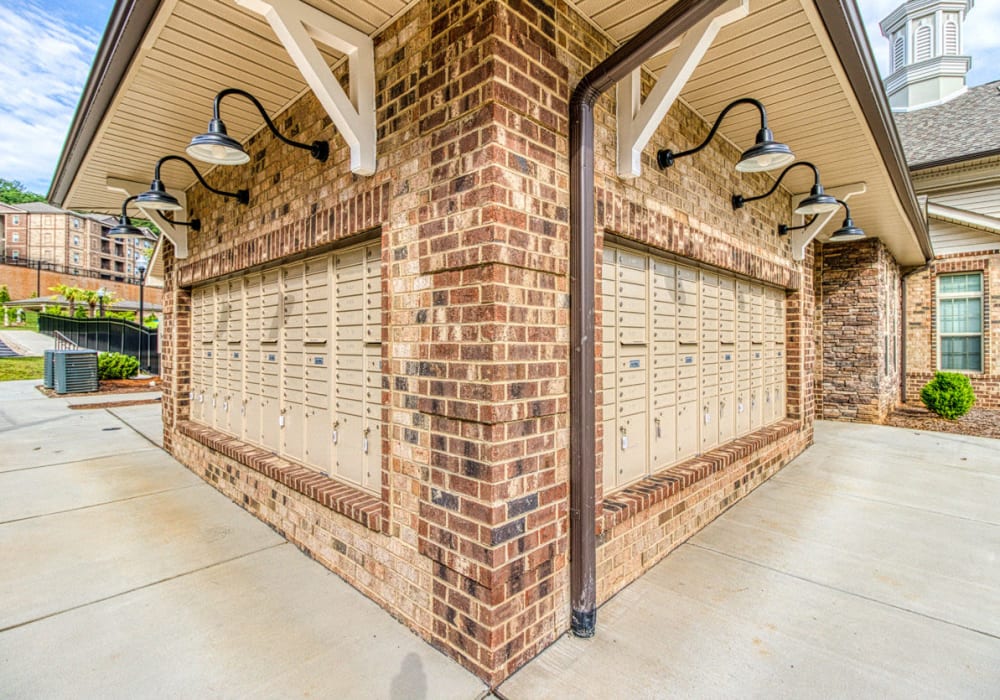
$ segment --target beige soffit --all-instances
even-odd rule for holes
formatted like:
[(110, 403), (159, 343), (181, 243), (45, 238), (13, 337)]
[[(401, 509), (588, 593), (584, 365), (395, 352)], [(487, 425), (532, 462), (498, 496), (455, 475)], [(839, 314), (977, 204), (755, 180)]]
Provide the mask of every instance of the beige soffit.
[[(730, 100), (750, 95), (764, 102), (775, 137), (791, 145), (799, 158), (817, 164), (828, 188), (864, 183), (866, 192), (851, 199), (853, 219), (871, 235), (879, 236), (902, 265), (922, 264), (925, 258), (913, 209), (892, 170), (903, 165), (887, 163), (863, 105), (813, 0), (751, 0), (749, 16), (722, 29), (681, 92), (680, 98), (710, 122)], [(229, 0), (163, 0), (78, 168), (65, 189), (64, 207), (114, 212), (121, 199), (105, 187), (108, 176), (148, 182), (157, 157), (182, 152), (192, 135), (203, 132), (211, 113), (211, 98), (223, 87), (241, 87), (255, 93), (272, 114), (278, 114), (306, 91), (304, 80), (264, 19)], [(616, 43), (622, 43), (673, 4), (673, 0), (658, 2), (579, 0), (572, 4)], [(371, 36), (409, 6), (400, 0), (358, 1), (310, 0), (310, 4)], [(224, 103), (223, 116), (232, 135), (244, 140), (263, 125), (250, 106), (235, 100)], [(742, 147), (751, 143), (759, 123), (754, 111), (733, 110), (720, 130), (725, 138)], [(194, 183), (192, 174), (170, 163), (162, 174), (170, 189), (183, 189)], [(811, 181), (804, 169), (797, 169), (784, 181), (791, 193), (807, 192)], [(646, 67), (656, 75), (669, 61), (675, 47), (650, 60)], [(694, 146), (680, 139), (667, 145), (654, 136), (647, 149)], [(331, 65), (343, 58), (329, 50), (324, 55)]]
[(927, 214), (931, 218), (995, 234), (1000, 234), (1000, 218), (963, 209), (935, 203), (927, 200)]

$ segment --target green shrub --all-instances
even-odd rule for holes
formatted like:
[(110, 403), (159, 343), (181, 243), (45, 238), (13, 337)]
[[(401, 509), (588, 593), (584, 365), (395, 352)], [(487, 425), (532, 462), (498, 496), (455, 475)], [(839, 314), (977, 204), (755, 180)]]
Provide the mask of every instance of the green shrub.
[(101, 353), (98, 358), (98, 375), (99, 379), (122, 379), (131, 377), (137, 375), (139, 368), (139, 362), (137, 358), (131, 356), (118, 353)]
[(963, 374), (947, 372), (937, 372), (934, 379), (922, 388), (920, 396), (927, 408), (946, 419), (953, 420), (965, 415), (975, 403), (975, 395), (969, 378)]
[(0, 304), (5, 303), (11, 300), (7, 284), (2, 284), (0, 287)]

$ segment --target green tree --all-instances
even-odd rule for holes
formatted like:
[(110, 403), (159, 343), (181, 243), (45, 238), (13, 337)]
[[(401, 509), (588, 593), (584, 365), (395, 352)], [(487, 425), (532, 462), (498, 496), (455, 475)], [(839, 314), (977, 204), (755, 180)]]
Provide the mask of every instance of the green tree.
[(22, 183), (16, 180), (8, 180), (0, 177), (0, 201), (9, 204), (14, 204), (32, 202), (45, 201), (45, 196), (28, 191)]
[(85, 291), (77, 287), (70, 286), (65, 284), (59, 284), (49, 288), (50, 291), (62, 296), (67, 300), (69, 307), (68, 312), (68, 316), (75, 317), (76, 305), (77, 301), (86, 301)]

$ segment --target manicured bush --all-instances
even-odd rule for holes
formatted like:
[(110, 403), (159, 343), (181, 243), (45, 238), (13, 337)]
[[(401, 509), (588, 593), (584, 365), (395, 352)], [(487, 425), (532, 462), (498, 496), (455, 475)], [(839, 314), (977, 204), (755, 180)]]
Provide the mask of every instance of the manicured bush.
[(98, 375), (99, 379), (122, 379), (131, 377), (137, 375), (139, 368), (139, 362), (137, 358), (119, 353), (101, 353), (98, 358)]
[(969, 378), (963, 374), (947, 372), (937, 372), (934, 379), (922, 388), (920, 396), (923, 402), (930, 410), (947, 419), (954, 420), (966, 414), (971, 408), (975, 401), (975, 395)]

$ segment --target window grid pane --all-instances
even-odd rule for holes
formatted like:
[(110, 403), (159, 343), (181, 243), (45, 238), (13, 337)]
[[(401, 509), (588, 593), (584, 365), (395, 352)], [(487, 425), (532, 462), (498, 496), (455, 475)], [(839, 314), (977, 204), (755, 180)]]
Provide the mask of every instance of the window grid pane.
[(982, 325), (983, 303), (982, 296), (983, 284), (982, 273), (970, 273), (939, 276), (939, 291), (938, 308), (940, 343), (940, 369), (947, 370), (982, 371)]
[(978, 273), (972, 273), (970, 274), (947, 275), (940, 277), (940, 294), (947, 294), (978, 293), (982, 291), (982, 276)]
[(977, 336), (954, 336), (942, 338), (942, 346), (941, 369), (950, 370), (969, 370), (978, 371), (982, 369), (981, 346), (981, 338)]

